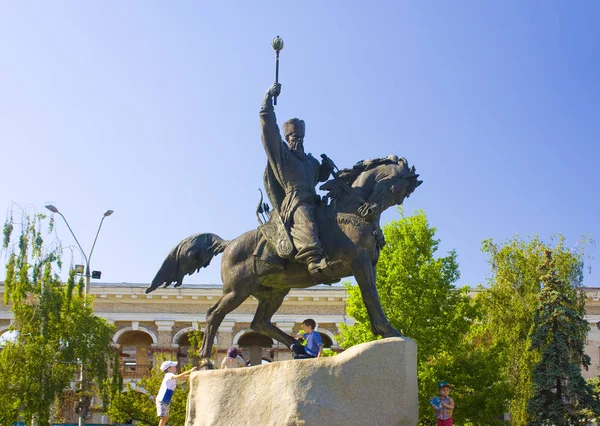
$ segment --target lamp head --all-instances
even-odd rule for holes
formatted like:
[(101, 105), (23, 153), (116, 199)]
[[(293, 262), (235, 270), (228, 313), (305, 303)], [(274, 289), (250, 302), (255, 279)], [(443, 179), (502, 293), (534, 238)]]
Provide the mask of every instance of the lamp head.
[(58, 209), (53, 205), (51, 204), (46, 204), (45, 207), (47, 209), (54, 213), (58, 213)]

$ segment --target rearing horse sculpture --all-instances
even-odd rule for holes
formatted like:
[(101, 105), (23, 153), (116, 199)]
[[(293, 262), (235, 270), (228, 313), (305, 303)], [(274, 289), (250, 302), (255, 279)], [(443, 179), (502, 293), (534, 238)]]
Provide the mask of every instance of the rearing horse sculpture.
[[(327, 182), (320, 188), (328, 191), (329, 204), (322, 203), (319, 213), (321, 240), (328, 259), (341, 265), (337, 270), (337, 279), (354, 276), (360, 288), (369, 316), (373, 333), (385, 337), (401, 336), (399, 331), (392, 327), (384, 313), (377, 294), (375, 267), (384, 242), (379, 224), (381, 212), (392, 206), (401, 204), (421, 183), (413, 167), (409, 168), (405, 159), (394, 156), (358, 162), (352, 169), (343, 169), (337, 178)], [(185, 275), (191, 274), (208, 265), (214, 256), (223, 253), (221, 272), (223, 284), (223, 296), (207, 311), (205, 335), (199, 355), (202, 363), (210, 366), (210, 354), (217, 330), (226, 315), (242, 304), (248, 297), (253, 296), (258, 300), (258, 306), (250, 328), (276, 340), (289, 347), (297, 341), (274, 325), (271, 320), (291, 288), (305, 288), (315, 285), (305, 265), (292, 260), (284, 261), (284, 267), (272, 267), (255, 256), (256, 248), (265, 242), (260, 231), (256, 229), (245, 233), (233, 240), (227, 241), (211, 233), (196, 234), (185, 239), (172, 249), (146, 292), (150, 292), (163, 285), (168, 286), (174, 282), (180, 286)]]

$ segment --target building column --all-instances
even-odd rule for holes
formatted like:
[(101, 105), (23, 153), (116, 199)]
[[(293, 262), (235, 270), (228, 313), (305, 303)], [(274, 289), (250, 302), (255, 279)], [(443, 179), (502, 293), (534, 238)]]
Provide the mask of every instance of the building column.
[(162, 350), (167, 349), (171, 350), (172, 331), (175, 321), (171, 321), (157, 320), (155, 323), (157, 327), (157, 332), (158, 330), (157, 337), (158, 341), (157, 344), (157, 348)]
[(262, 347), (258, 346), (252, 346), (250, 349), (250, 362), (252, 366), (261, 365), (262, 363)]
[(232, 346), (233, 342), (233, 329), (235, 325), (235, 321), (223, 321), (220, 326), (218, 330), (218, 344), (221, 349), (227, 349)]

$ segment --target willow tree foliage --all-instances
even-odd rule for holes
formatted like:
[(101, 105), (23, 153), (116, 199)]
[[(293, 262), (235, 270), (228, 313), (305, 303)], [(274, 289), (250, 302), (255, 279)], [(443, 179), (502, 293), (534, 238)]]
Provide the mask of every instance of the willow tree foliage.
[(563, 426), (583, 424), (591, 420), (590, 414), (600, 415), (600, 406), (595, 399), (592, 386), (586, 382), (581, 373), (582, 366), (587, 370), (591, 362), (590, 358), (584, 351), (584, 344), (590, 327), (585, 317), (585, 294), (580, 287), (577, 278), (569, 282), (558, 277), (554, 260), (550, 251), (546, 251), (544, 260), (539, 269), (542, 287), (537, 308), (534, 315), (534, 324), (531, 336), (531, 349), (541, 353), (541, 359), (535, 366), (533, 372), (533, 396), (528, 403), (528, 410), (532, 420), (530, 424), (534, 426), (552, 425)]
[(536, 329), (535, 316), (538, 311), (544, 273), (540, 269), (544, 263), (546, 251), (551, 250), (553, 254), (553, 276), (565, 285), (564, 290), (571, 294), (580, 287), (583, 277), (584, 251), (570, 250), (564, 246), (564, 238), (559, 236), (554, 248), (537, 237), (525, 240), (517, 236), (500, 245), (490, 239), (483, 242), (482, 251), (487, 254), (491, 269), (491, 275), (488, 288), (482, 289), (476, 298), (483, 308), (484, 315), (482, 326), (486, 327), (492, 342), (502, 348), (502, 363), (497, 366), (506, 379), (511, 395), (508, 408), (512, 419), (511, 424), (517, 426), (528, 425), (533, 419), (528, 411), (528, 402), (535, 396), (533, 375), (535, 367), (542, 359), (542, 346), (532, 344), (532, 336)]
[(64, 284), (57, 275), (62, 265), (60, 245), (44, 246), (44, 228), (52, 232), (53, 222), (41, 214), (28, 215), (25, 211), (19, 216), (20, 223), (15, 223), (12, 216), (4, 224), (3, 249), (7, 252), (8, 258), (4, 283), (4, 303), (9, 305), (15, 319), (10, 328), (16, 332), (16, 338), (6, 343), (0, 354), (0, 383), (2, 387), (2, 396), (0, 400), (0, 424), (10, 424), (19, 418), (30, 424), (48, 424), (51, 419), (57, 420), (58, 404), (63, 394), (77, 378), (80, 365), (84, 361), (89, 382), (95, 384), (97, 392), (108, 401), (108, 377), (115, 359), (111, 343), (115, 328), (104, 320), (94, 315), (91, 298), (83, 295), (83, 281), (76, 282), (73, 270)]
[[(479, 325), (481, 319), (480, 306), (469, 297), (469, 288), (457, 289), (454, 284), (460, 278), (456, 252), (452, 251), (445, 256), (436, 257), (440, 241), (435, 238), (436, 229), (431, 227), (424, 212), (420, 210), (411, 216), (404, 216), (400, 209), (401, 218), (383, 226), (386, 244), (381, 253), (377, 267), (377, 288), (383, 308), (391, 324), (403, 334), (416, 341), (418, 349), (419, 406), (421, 424), (435, 424), (433, 409), (429, 408), (428, 400), (437, 393), (437, 383), (443, 380), (453, 384), (452, 395), (456, 403), (455, 423), (485, 425), (497, 423), (496, 419), (503, 413), (507, 398), (507, 386), (500, 378), (497, 368), (500, 344), (492, 343), (488, 331)], [(342, 327), (342, 332), (339, 338), (343, 347), (347, 347), (376, 339), (370, 330), (369, 318), (358, 287), (348, 285), (347, 313), (357, 321), (356, 325)]]

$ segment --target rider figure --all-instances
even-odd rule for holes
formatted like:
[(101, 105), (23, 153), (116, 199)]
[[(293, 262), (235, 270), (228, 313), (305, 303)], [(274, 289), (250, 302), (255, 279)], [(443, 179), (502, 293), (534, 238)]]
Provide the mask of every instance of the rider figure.
[(329, 266), (320, 242), (316, 217), (316, 210), (319, 200), (315, 190), (316, 183), (327, 181), (334, 167), (332, 162), (326, 156), (321, 164), (309, 153), (304, 152), (303, 142), (305, 134), (305, 122), (294, 117), (283, 124), (283, 132), (287, 144), (282, 140), (273, 107), (273, 96), (280, 96), (281, 84), (275, 84), (267, 90), (260, 113), (263, 146), (267, 154), (268, 162), (265, 172), (265, 188), (274, 207), (279, 213), (286, 226), (290, 231), (293, 242), (297, 250), (296, 260), (307, 264), (310, 275), (317, 276), (325, 272)]

